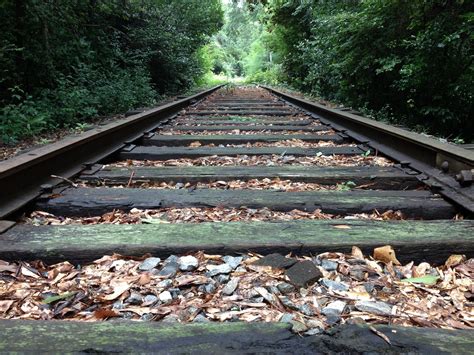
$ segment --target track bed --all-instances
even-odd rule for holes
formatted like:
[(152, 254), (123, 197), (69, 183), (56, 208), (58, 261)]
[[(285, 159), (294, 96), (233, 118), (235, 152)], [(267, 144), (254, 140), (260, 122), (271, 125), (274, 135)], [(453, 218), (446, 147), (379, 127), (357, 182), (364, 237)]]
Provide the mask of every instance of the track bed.
[[(78, 175), (56, 186), (47, 186), (12, 227), (0, 234), (0, 308), (4, 319), (24, 319), (0, 322), (4, 332), (0, 339), (0, 350), (27, 351), (35, 346), (29, 341), (15, 343), (15, 336), (30, 338), (32, 332), (40, 335), (39, 350), (50, 351), (52, 343), (71, 343), (70, 351), (220, 351), (224, 349), (243, 352), (277, 351), (405, 351), (464, 352), (472, 346), (472, 298), (474, 266), (474, 223), (457, 207), (426, 183), (427, 178), (418, 170), (378, 152), (321, 119), (259, 88), (222, 89), (186, 108), (106, 158), (87, 165)], [(100, 324), (44, 322), (51, 319), (75, 321), (108, 321)], [(58, 338), (57, 333), (75, 334), (74, 339)], [(127, 320), (153, 321), (152, 327)], [(138, 336), (143, 343), (132, 347)], [(423, 331), (405, 326), (424, 326)]]

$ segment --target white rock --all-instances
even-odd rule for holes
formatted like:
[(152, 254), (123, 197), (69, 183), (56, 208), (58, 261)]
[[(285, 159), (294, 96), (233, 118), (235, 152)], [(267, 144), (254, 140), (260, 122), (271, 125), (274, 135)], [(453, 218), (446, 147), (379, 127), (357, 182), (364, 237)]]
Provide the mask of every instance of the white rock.
[(179, 258), (178, 261), (179, 269), (182, 271), (190, 271), (194, 270), (199, 266), (199, 262), (198, 259), (193, 256), (189, 255), (188, 256), (184, 256)]
[(158, 295), (160, 301), (164, 303), (168, 303), (172, 301), (173, 299), (171, 293), (169, 291), (165, 291), (161, 293), (160, 292), (159, 297)]

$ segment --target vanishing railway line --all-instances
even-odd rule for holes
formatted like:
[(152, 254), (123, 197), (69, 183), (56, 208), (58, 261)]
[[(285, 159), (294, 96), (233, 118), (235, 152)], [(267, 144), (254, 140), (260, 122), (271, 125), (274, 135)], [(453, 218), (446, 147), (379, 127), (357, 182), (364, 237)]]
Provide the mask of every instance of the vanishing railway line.
[[(161, 258), (200, 251), (222, 255), (251, 252), (307, 255), (328, 252), (349, 252), (354, 244), (369, 255), (374, 248), (389, 244), (394, 247), (400, 261), (442, 263), (452, 254), (464, 254), (472, 258), (474, 249), (474, 224), (471, 219), (474, 209), (474, 195), (472, 183), (473, 153), (369, 120), (350, 112), (333, 109), (306, 101), (269, 88), (222, 88), (209, 91), (86, 133), (84, 137), (71, 139), (2, 163), (0, 173), (3, 190), (1, 204), (0, 260), (40, 260), (51, 263), (68, 260), (74, 263), (86, 263), (112, 253), (137, 256), (149, 253)], [(249, 328), (244, 335), (254, 332), (265, 338), (258, 329)], [(138, 218), (148, 223), (130, 224)], [(271, 336), (284, 336), (277, 332)]]

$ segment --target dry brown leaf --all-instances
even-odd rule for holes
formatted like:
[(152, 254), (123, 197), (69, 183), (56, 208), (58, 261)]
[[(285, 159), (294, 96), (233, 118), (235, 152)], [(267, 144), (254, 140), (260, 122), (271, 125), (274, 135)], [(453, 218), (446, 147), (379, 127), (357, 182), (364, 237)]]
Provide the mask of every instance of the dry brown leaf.
[(39, 275), (27, 268), (23, 266), (22, 265), (21, 270), (22, 275), (29, 277), (36, 278), (34, 279), (39, 279), (40, 277)]
[(361, 249), (356, 246), (353, 246), (352, 248), (351, 255), (355, 258), (360, 259), (364, 259), (364, 256), (361, 250)]
[(451, 268), (460, 264), (466, 260), (466, 259), (465, 255), (458, 255), (454, 254), (449, 257), (445, 263), (445, 265), (447, 268)]
[(127, 282), (119, 282), (114, 286), (114, 290), (113, 293), (102, 297), (103, 300), (111, 301), (114, 300), (120, 296), (132, 286)]
[(140, 286), (143, 286), (149, 284), (151, 280), (151, 277), (149, 273), (145, 273), (141, 275), (137, 282)]
[(374, 255), (373, 255), (375, 260), (383, 262), (387, 264), (391, 262), (395, 265), (401, 265), (401, 263), (397, 260), (396, 255), (394, 250), (391, 245), (387, 245), (382, 247), (376, 248), (374, 250)]
[(95, 311), (94, 312), (94, 318), (98, 320), (104, 320), (115, 317), (119, 317), (119, 313), (118, 313), (113, 310), (109, 309), (102, 308)]
[(4, 314), (8, 311), (15, 301), (13, 300), (0, 300), (0, 313)]
[(18, 267), (14, 265), (4, 264), (5, 265), (0, 264), (0, 272), (5, 272), (16, 273)]

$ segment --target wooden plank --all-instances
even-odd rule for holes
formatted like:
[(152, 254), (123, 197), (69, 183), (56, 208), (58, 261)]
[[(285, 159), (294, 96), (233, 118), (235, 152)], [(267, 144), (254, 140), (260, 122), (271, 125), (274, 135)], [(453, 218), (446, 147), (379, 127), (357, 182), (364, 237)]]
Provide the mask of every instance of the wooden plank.
[[(260, 125), (248, 126), (244, 125), (240, 126), (216, 125), (210, 126), (188, 127), (179, 127), (179, 130), (184, 131), (214, 131), (229, 130), (252, 131), (305, 131), (309, 132), (326, 131), (331, 130), (331, 128), (327, 126), (323, 125), (318, 125), (306, 127), (294, 126), (276, 126)], [(163, 126), (162, 129), (178, 129), (177, 127), (167, 126)]]
[(116, 184), (127, 184), (133, 174), (133, 182), (155, 182), (170, 181), (188, 183), (240, 180), (259, 179), (278, 179), (332, 185), (344, 182), (351, 181), (358, 185), (365, 185), (370, 184), (370, 189), (386, 189), (399, 190), (412, 189), (422, 186), (416, 176), (410, 175), (394, 167), (375, 167), (371, 166), (355, 167), (329, 167), (285, 166), (272, 167), (262, 166), (193, 166), (191, 167), (162, 167), (156, 168), (152, 167), (140, 168), (117, 168), (107, 167), (92, 175), (82, 175), (81, 179), (88, 181), (97, 181)]
[(232, 120), (211, 120), (213, 119), (205, 120), (177, 120), (172, 122), (179, 126), (184, 125), (247, 125), (251, 124), (256, 125), (263, 125), (300, 126), (305, 126), (309, 125), (315, 121), (313, 120), (260, 120), (257, 118), (252, 118), (246, 119), (244, 118), (239, 120), (236, 119)]
[[(149, 322), (135, 322), (120, 320), (101, 322), (45, 321), (1, 320), (2, 335), (0, 342), (0, 352), (5, 353), (147, 353), (154, 354), (325, 354), (347, 353), (354, 354), (397, 354), (401, 353), (420, 354), (470, 354), (474, 345), (473, 331), (467, 330), (450, 330), (442, 329), (359, 324), (346, 324), (337, 326), (324, 333), (306, 337), (291, 333), (289, 323), (241, 322), (218, 322), (189, 324)], [(389, 339), (390, 344), (374, 331), (384, 334)]]
[(90, 262), (107, 254), (118, 253), (124, 255), (140, 256), (149, 253), (164, 258), (172, 254), (180, 254), (202, 250), (208, 253), (229, 254), (252, 251), (264, 254), (278, 252), (286, 254), (291, 252), (301, 255), (316, 254), (330, 251), (349, 252), (354, 245), (359, 247), (367, 255), (372, 255), (373, 248), (389, 244), (393, 246), (400, 261), (404, 263), (412, 261), (420, 262), (424, 261), (441, 264), (452, 254), (465, 254), (469, 258), (474, 256), (474, 224), (472, 220), (456, 221), (450, 220), (422, 221), (322, 220), (299, 220), (295, 221), (267, 222), (198, 223), (122, 225), (81, 225), (45, 226), (17, 225), (0, 236), (0, 260), (43, 260), (49, 263), (54, 263), (66, 260), (76, 263)]
[(359, 155), (365, 152), (358, 147), (342, 146), (329, 147), (307, 148), (277, 147), (220, 147), (167, 147), (145, 146), (138, 146), (130, 150), (123, 150), (120, 154), (120, 159), (153, 160), (163, 160), (181, 158), (194, 158), (206, 156), (228, 156), (247, 155), (251, 156), (260, 155), (283, 155), (304, 156), (331, 155), (337, 154), (340, 155)]
[[(99, 322), (47, 321), (1, 320), (0, 325), (2, 332), (0, 343), (0, 352), (5, 353), (130, 353), (169, 354), (331, 354), (339, 353), (352, 354), (397, 354), (401, 353), (420, 354), (466, 354), (471, 353), (474, 343), (473, 331), (377, 325), (355, 324), (339, 325), (324, 333), (306, 337), (291, 333), (289, 323), (241, 322), (220, 322), (185, 324), (176, 323), (138, 322), (118, 320)], [(390, 344), (375, 333), (372, 329), (384, 334), (390, 340)]]
[(151, 138), (143, 140), (142, 144), (148, 146), (159, 146), (163, 145), (170, 146), (186, 146), (193, 142), (199, 141), (203, 144), (240, 144), (260, 142), (265, 142), (269, 143), (293, 139), (301, 140), (307, 142), (330, 141), (337, 143), (343, 143), (343, 138), (336, 134), (319, 135), (301, 134), (287, 135), (269, 134), (220, 135), (160, 135), (156, 134)]
[(65, 216), (79, 216), (98, 215), (115, 210), (150, 209), (173, 207), (177, 208), (190, 207), (235, 207), (262, 208), (266, 207), (278, 211), (290, 211), (294, 209), (309, 211), (320, 209), (324, 212), (334, 214), (371, 213), (375, 210), (381, 212), (388, 210), (400, 210), (407, 216), (427, 219), (446, 218), (452, 218), (455, 214), (455, 209), (441, 198), (433, 196), (429, 191), (396, 191), (374, 190), (290, 192), (267, 190), (234, 190), (212, 189), (196, 189), (192, 191), (185, 189), (94, 188), (68, 188), (59, 194), (55, 194), (53, 199), (42, 198), (38, 200), (36, 204), (37, 209)]
[(295, 115), (299, 112), (295, 111), (285, 110), (269, 110), (271, 109), (263, 110), (233, 110), (227, 109), (229, 110), (224, 110), (214, 111), (210, 110), (194, 111), (190, 112), (191, 114), (196, 115), (211, 115), (216, 114), (223, 115), (238, 115), (242, 116), (255, 115), (278, 116), (290, 116)]

